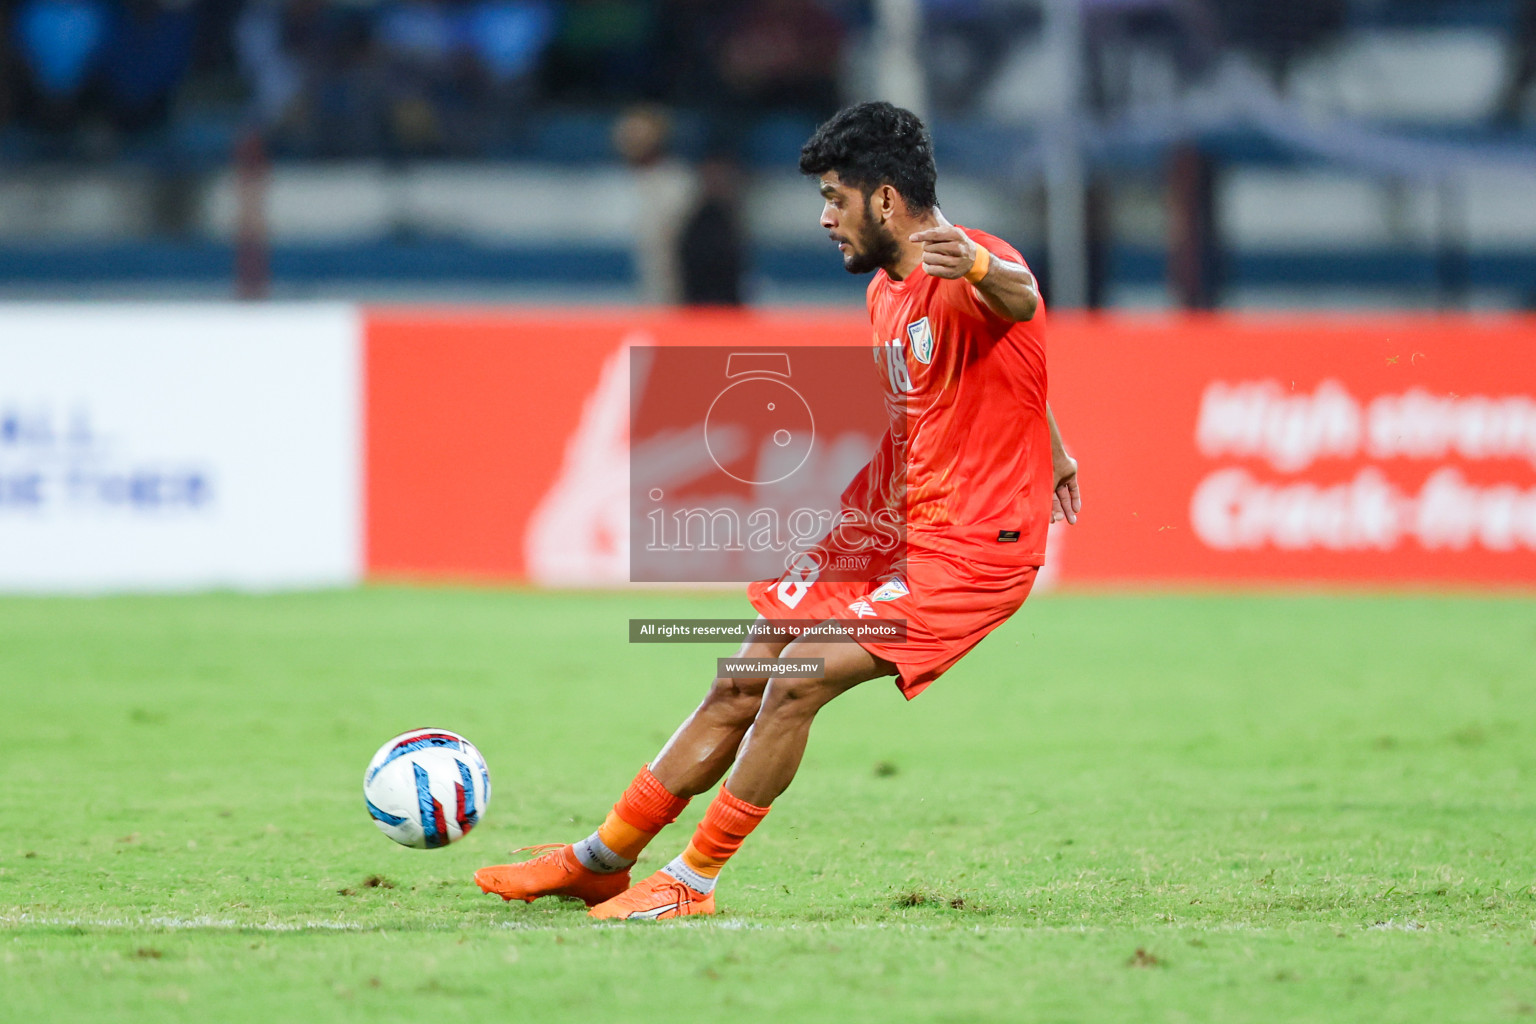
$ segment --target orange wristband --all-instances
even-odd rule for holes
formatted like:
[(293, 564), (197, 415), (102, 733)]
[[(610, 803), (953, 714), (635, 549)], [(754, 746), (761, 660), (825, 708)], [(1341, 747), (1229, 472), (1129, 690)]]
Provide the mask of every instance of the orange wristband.
[(977, 245), (977, 253), (972, 266), (963, 276), (965, 280), (973, 284), (978, 284), (986, 275), (990, 267), (991, 257), (989, 251), (984, 247)]

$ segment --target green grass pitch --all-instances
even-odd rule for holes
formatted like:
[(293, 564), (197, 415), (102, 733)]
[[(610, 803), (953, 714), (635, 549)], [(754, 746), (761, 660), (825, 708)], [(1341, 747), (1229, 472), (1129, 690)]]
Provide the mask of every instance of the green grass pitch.
[[(875, 681), (834, 702), (818, 721), (801, 775), (722, 877), (717, 919), (596, 927), (570, 902), (507, 905), (474, 889), (470, 873), (524, 845), (583, 836), (700, 694), (718, 646), (626, 644), (629, 616), (741, 616), (746, 603), (732, 594), (580, 594), (382, 588), (312, 595), (0, 600), (0, 1020), (719, 1021), (1489, 1021), (1530, 1019), (1536, 1003), (1536, 601), (1525, 597), (1162, 595), (1042, 595), (913, 705)], [(397, 848), (375, 830), (361, 805), (360, 772), (383, 739), (420, 724), (462, 730), (487, 754), (495, 791), (487, 818), (463, 843), (431, 853)], [(648, 852), (642, 870), (671, 858), (704, 808), (701, 799)]]

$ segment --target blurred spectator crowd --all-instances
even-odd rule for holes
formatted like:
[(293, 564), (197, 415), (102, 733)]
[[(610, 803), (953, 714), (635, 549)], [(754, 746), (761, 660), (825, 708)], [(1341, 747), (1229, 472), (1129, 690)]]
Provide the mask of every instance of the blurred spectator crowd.
[(870, 16), (861, 0), (122, 0), (21, 0), (0, 5), (4, 42), (0, 57), (0, 124), (30, 133), (59, 155), (88, 155), (196, 112), (233, 113), (264, 128), (277, 151), (306, 156), (475, 154), (515, 144), (531, 107), (607, 107), (643, 99), (703, 111), (725, 124), (743, 110), (821, 115), (836, 109), (844, 39)]
[[(28, 137), (32, 153), (44, 156), (110, 156), (124, 145), (165, 130), (205, 124), (228, 134), (259, 125), (277, 154), (313, 157), (516, 154), (533, 111), (618, 108), (639, 100), (699, 112), (711, 126), (739, 126), (745, 119), (784, 113), (815, 119), (870, 88), (877, 0), (0, 0), (0, 128)], [(1080, 0), (1089, 45), (1091, 105), (1099, 111), (1112, 110), (1147, 82), (1134, 56), (1150, 44), (1168, 54), (1172, 89), (1197, 76), (1222, 54), (1242, 51), (1282, 87), (1290, 62), (1356, 22), (1400, 10), (1458, 7), (1457, 0)], [(1009, 104), (1009, 63), (1019, 64), (1020, 39), (1040, 30), (1042, 0), (920, 0), (923, 30), (919, 42), (933, 113), (943, 116), (998, 113), (978, 98), (1001, 91)], [(1507, 6), (1518, 68), (1499, 112), (1518, 121), (1521, 96), (1536, 72), (1536, 1), (1460, 0), (1461, 6)]]

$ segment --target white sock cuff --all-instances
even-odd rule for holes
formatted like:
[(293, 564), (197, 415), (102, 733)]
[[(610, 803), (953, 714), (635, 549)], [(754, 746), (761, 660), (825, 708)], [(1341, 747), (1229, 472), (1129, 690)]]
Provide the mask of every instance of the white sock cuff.
[(598, 833), (594, 832), (590, 837), (573, 844), (573, 851), (578, 861), (589, 870), (600, 873), (616, 873), (633, 865), (636, 861), (621, 856), (606, 846), (600, 838)]
[(665, 873), (700, 893), (707, 894), (711, 893), (717, 882), (717, 878), (704, 876), (695, 871), (686, 864), (680, 854), (663, 869)]

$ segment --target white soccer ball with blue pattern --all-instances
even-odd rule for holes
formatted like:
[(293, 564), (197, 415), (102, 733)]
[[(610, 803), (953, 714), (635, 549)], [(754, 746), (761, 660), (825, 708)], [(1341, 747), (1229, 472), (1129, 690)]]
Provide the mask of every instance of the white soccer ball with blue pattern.
[(380, 830), (396, 842), (409, 848), (430, 849), (446, 846), (467, 834), (485, 812), (491, 789), (486, 762), (478, 750), (464, 737), (444, 729), (416, 729), (389, 740), (372, 758), (365, 773), (364, 792), (368, 812)]

